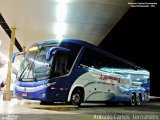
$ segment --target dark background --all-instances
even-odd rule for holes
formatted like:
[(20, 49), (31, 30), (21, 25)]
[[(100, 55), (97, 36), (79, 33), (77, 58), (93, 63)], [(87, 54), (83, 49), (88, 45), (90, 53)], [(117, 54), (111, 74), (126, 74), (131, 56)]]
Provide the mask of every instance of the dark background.
[[(132, 62), (139, 66), (144, 68), (150, 71), (151, 89), (151, 96), (160, 96), (160, 46), (159, 42), (160, 38), (160, 30), (159, 23), (160, 21), (158, 17), (160, 16), (158, 12), (158, 8), (159, 6), (157, 1), (151, 0), (148, 2), (156, 2), (157, 4), (155, 8), (149, 7), (150, 8), (135, 7), (137, 8), (130, 7), (128, 11), (126, 13), (114, 27), (107, 35), (104, 39), (99, 45), (100, 48)], [(147, 2), (146, 0), (144, 1), (141, 0), (136, 2)]]

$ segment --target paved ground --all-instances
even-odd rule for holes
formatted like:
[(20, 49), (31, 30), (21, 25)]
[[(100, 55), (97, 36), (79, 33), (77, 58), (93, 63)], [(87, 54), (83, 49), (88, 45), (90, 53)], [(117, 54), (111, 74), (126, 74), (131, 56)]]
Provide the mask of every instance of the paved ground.
[[(114, 106), (110, 107), (105, 105), (106, 104), (86, 104), (88, 103), (82, 104), (83, 105), (79, 108), (75, 107), (77, 106), (71, 106), (63, 104), (58, 104), (50, 106), (45, 106), (39, 105), (39, 102), (35, 101), (21, 100), (13, 99), (10, 101), (3, 101), (1, 98), (0, 103), (0, 120), (62, 120), (60, 119), (69, 120), (131, 120), (129, 119), (138, 120), (160, 120), (160, 102), (151, 102), (141, 105), (143, 106), (137, 107), (130, 107), (122, 105)], [(58, 107), (62, 109), (57, 109)]]

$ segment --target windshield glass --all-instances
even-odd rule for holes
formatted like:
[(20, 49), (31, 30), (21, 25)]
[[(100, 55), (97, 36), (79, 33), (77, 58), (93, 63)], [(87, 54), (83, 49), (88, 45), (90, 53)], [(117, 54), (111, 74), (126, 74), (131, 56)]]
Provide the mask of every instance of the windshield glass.
[(71, 70), (73, 64), (82, 46), (71, 43), (60, 43), (59, 46), (61, 47), (70, 49), (71, 51), (68, 52), (64, 51), (58, 50), (52, 53), (52, 56), (50, 60), (48, 62), (46, 59), (46, 54), (48, 50), (52, 47), (56, 47), (58, 45), (46, 46), (43, 47), (39, 50), (37, 46), (29, 49), (32, 51), (27, 52), (27, 53), (21, 64), (20, 69), (18, 76), (18, 79), (22, 81), (33, 81), (42, 80), (46, 79), (51, 78), (62, 76), (68, 74)]
[(50, 61), (46, 61), (46, 52), (47, 52), (49, 48), (54, 47), (52, 46), (46, 46), (44, 47), (43, 47), (39, 50), (35, 50), (27, 52), (27, 53), (21, 64), (20, 69), (18, 76), (19, 79), (23, 81), (32, 81), (44, 78), (48, 78), (49, 76), (51, 64), (53, 57), (52, 58)]

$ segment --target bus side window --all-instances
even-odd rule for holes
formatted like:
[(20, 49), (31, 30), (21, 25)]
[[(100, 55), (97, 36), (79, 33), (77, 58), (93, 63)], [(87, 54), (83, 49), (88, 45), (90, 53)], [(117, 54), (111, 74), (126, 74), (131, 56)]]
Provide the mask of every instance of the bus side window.
[(82, 56), (80, 61), (79, 66), (81, 65), (90, 67), (95, 68), (97, 67), (97, 63), (99, 62), (97, 55), (96, 56), (95, 52), (90, 49), (86, 48)]
[(57, 51), (55, 54), (54, 61), (53, 59), (53, 64), (51, 70), (51, 77), (56, 77), (67, 74), (69, 72), (68, 67), (68, 62), (69, 56), (67, 55), (70, 55), (66, 52), (61, 51)]

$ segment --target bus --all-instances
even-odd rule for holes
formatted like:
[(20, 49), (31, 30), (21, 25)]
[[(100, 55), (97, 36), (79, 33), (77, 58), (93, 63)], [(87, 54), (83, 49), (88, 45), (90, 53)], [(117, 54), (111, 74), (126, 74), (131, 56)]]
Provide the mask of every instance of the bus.
[(112, 54), (101, 50), (97, 47), (89, 43), (82, 40), (72, 39), (64, 39), (60, 41), (56, 40), (46, 40), (39, 43), (35, 43), (25, 52), (21, 52), (15, 53), (12, 57), (13, 63), (15, 58), (18, 55), (24, 54), (24, 57), (21, 63), (19, 73), (18, 72), (15, 88), (15, 92), (17, 96), (25, 99), (38, 100), (43, 104), (47, 103), (62, 102), (70, 103), (79, 106), (83, 102), (104, 102), (108, 104), (116, 102), (129, 104), (132, 106), (139, 106), (143, 102), (149, 101), (150, 91), (150, 73), (145, 69), (135, 65), (135, 64)]

